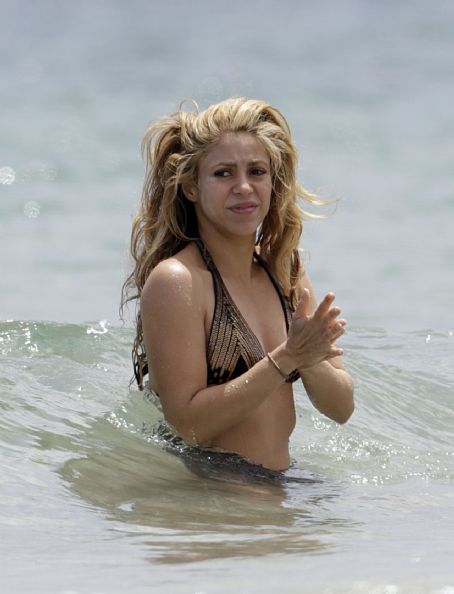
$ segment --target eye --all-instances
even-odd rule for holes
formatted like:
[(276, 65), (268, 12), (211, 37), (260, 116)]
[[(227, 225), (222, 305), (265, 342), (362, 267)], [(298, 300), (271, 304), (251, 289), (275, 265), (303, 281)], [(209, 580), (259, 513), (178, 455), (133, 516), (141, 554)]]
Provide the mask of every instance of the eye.
[(251, 169), (251, 175), (256, 176), (260, 176), (264, 175), (268, 173), (266, 169), (262, 167), (255, 167)]
[(230, 171), (227, 169), (219, 169), (214, 172), (214, 176), (217, 177), (227, 177), (230, 175)]

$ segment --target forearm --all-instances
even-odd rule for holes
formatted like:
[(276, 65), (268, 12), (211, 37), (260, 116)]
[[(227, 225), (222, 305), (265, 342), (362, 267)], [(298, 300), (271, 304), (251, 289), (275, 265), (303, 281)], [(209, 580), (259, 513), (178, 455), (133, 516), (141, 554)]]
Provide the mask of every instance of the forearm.
[(338, 423), (345, 423), (350, 417), (354, 410), (353, 387), (353, 382), (348, 372), (344, 369), (335, 367), (328, 361), (324, 361), (306, 369), (300, 369), (300, 375), (307, 393), (312, 403), (320, 412)]
[(285, 381), (279, 374), (266, 356), (242, 375), (224, 384), (209, 386), (197, 392), (191, 399), (185, 407), (173, 415), (169, 414), (167, 418), (178, 434), (188, 443), (192, 444), (207, 445), (217, 436), (227, 431), (248, 417), (256, 408), (280, 389)]

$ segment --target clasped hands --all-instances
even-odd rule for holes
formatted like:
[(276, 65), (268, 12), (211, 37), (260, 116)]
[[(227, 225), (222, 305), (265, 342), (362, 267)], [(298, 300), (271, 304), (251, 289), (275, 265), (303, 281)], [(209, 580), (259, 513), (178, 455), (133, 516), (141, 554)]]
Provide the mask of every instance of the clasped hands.
[(302, 297), (295, 310), (289, 330), (285, 348), (288, 355), (295, 364), (296, 369), (307, 369), (323, 361), (343, 354), (343, 350), (336, 347), (334, 342), (345, 333), (346, 320), (338, 318), (341, 312), (340, 308), (332, 305), (336, 297), (332, 292), (328, 293), (320, 303), (314, 313), (310, 316), (310, 295), (308, 289), (304, 289)]

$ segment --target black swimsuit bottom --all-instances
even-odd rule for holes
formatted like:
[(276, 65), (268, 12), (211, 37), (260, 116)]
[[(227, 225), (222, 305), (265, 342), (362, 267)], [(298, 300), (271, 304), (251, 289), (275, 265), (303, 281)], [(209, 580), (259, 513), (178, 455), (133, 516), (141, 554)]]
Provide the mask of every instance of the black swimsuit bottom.
[(291, 464), (290, 468), (283, 470), (271, 470), (236, 453), (194, 446), (189, 446), (178, 436), (173, 432), (165, 421), (161, 421), (158, 425), (154, 436), (163, 446), (166, 451), (178, 457), (190, 471), (200, 478), (214, 480), (222, 480), (231, 482), (250, 483), (264, 483), (278, 485), (293, 483), (313, 484), (323, 482), (323, 478), (311, 472), (305, 471)]
[(246, 483), (262, 483), (278, 485), (291, 484), (289, 483), (311, 484), (323, 482), (323, 478), (319, 475), (298, 468), (292, 464), (287, 470), (275, 471), (250, 461), (238, 454), (226, 452), (205, 450), (201, 448), (187, 448), (178, 454), (180, 458), (188, 469), (200, 478), (216, 480), (222, 480)]

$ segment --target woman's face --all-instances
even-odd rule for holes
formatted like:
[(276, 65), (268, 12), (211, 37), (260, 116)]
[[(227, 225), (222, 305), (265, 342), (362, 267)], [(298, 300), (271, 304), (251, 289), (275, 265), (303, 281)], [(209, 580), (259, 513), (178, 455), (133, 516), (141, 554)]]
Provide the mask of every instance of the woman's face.
[(263, 221), (269, 210), (272, 188), (271, 165), (269, 156), (262, 144), (254, 135), (244, 132), (230, 133), (224, 134), (221, 138), (200, 161), (198, 173), (198, 188), (186, 194), (194, 202), (200, 231), (205, 233), (214, 228), (223, 235), (255, 236), (257, 229)]

